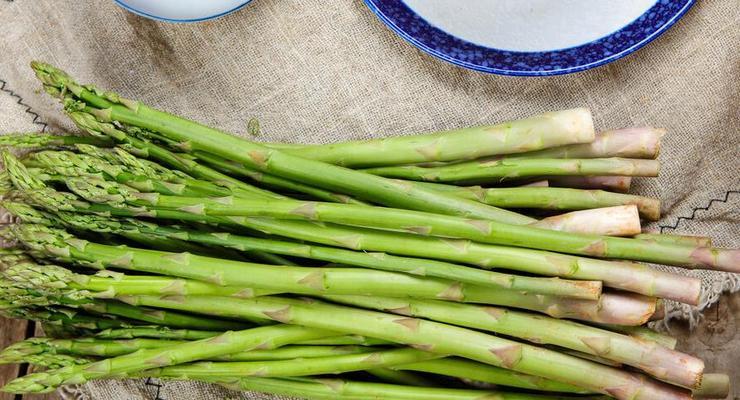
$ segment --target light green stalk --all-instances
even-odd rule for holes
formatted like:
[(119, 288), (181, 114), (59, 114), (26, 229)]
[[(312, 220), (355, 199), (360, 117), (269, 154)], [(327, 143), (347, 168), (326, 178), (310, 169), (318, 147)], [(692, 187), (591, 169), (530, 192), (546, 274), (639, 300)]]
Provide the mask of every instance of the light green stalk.
[(654, 198), (610, 192), (601, 190), (591, 190), (548, 187), (483, 188), (479, 186), (464, 187), (418, 182), (416, 184), (424, 185), (469, 199), (504, 208), (530, 208), (554, 210), (580, 210), (625, 205), (636, 205), (641, 216), (649, 220), (656, 220), (660, 218), (660, 201)]
[(541, 178), (548, 180), (549, 186), (558, 187), (565, 187), (587, 189), (598, 189), (627, 193), (631, 185), (632, 177), (628, 176), (550, 176)]
[[(176, 329), (171, 329), (166, 327), (154, 326), (138, 326), (140, 327), (120, 328), (110, 328), (99, 331), (95, 333), (95, 337), (99, 339), (122, 339), (145, 338), (164, 339), (187, 340), (196, 340), (208, 338), (216, 336), (223, 332), (213, 331), (203, 331)], [(328, 346), (333, 348), (338, 347), (367, 346), (389, 345), (389, 342), (357, 335), (345, 335), (333, 337), (304, 341), (297, 343), (306, 346)], [(251, 353), (258, 352), (256, 350)]]
[(181, 171), (196, 178), (208, 181), (227, 188), (240, 190), (253, 195), (271, 198), (283, 198), (281, 196), (245, 183), (194, 161), (184, 154), (175, 153), (153, 143), (136, 138), (119, 129), (112, 124), (99, 122), (92, 115), (82, 112), (71, 111), (67, 114), (78, 127), (96, 137), (111, 138), (120, 143), (120, 146), (128, 147), (129, 151), (141, 157), (154, 159), (170, 167)]
[(226, 218), (211, 217), (174, 210), (165, 210), (142, 207), (114, 207), (104, 204), (92, 204), (79, 201), (75, 195), (50, 191), (29, 191), (24, 193), (31, 202), (46, 208), (129, 217), (150, 217), (212, 223), (226, 226), (243, 227), (273, 235), (365, 251), (378, 251), (401, 255), (452, 261), (475, 265), (485, 268), (504, 268), (528, 272), (541, 275), (570, 277), (585, 280), (601, 280), (607, 286), (649, 295), (657, 295), (668, 298), (690, 297), (695, 299), (700, 289), (700, 280), (679, 275), (666, 273), (639, 264), (601, 260), (519, 248), (496, 246), (460, 240), (442, 239), (384, 231), (334, 225), (285, 220), (281, 221), (259, 218), (234, 217)]
[(420, 135), (390, 137), (388, 138), (317, 145), (281, 147), (281, 150), (289, 154), (343, 166), (356, 167), (409, 164), (439, 161), (453, 161), (479, 158), (491, 155), (528, 152), (540, 149), (574, 143), (586, 143), (594, 140), (594, 129), (589, 109), (580, 108), (549, 113), (490, 126), (473, 127)]
[(571, 393), (587, 393), (589, 392), (579, 387), (558, 382), (539, 377), (518, 373), (514, 371), (456, 357), (444, 358), (394, 366), (392, 369), (417, 371), (454, 377), (466, 380), (471, 380), (485, 383), (518, 388), (541, 391)]
[(306, 194), (320, 200), (343, 203), (356, 204), (368, 204), (364, 202), (346, 195), (334, 193), (308, 185), (250, 169), (246, 166), (242, 164), (237, 164), (208, 153), (202, 152), (194, 152), (198, 159), (203, 161), (221, 171), (229, 174), (248, 178), (252, 180), (266, 185), (272, 187), (293, 192)]
[(712, 247), (712, 241), (710, 237), (699, 236), (679, 235), (656, 233), (644, 233), (634, 236), (634, 238), (643, 240), (683, 245), (694, 247)]
[(621, 333), (646, 341), (654, 342), (669, 349), (675, 349), (677, 343), (677, 339), (671, 336), (657, 332), (649, 328), (642, 326), (628, 326), (607, 324), (602, 325), (606, 329)]
[[(26, 362), (29, 356), (38, 355), (62, 355), (96, 357), (115, 357), (133, 353), (143, 349), (159, 349), (189, 342), (187, 341), (137, 338), (124, 340), (109, 340), (94, 338), (60, 339), (38, 338), (31, 338), (14, 344), (4, 349), (0, 354), (0, 364)], [(328, 346), (292, 345), (275, 349), (242, 351), (211, 358), (208, 360), (215, 361), (244, 362), (251, 361), (290, 360), (294, 359), (328, 357), (365, 353), (381, 350), (387, 350), (387, 348), (375, 348), (364, 346)]]
[(482, 307), (436, 301), (357, 296), (330, 296), (331, 300), (355, 306), (380, 310), (413, 317), (429, 319), (450, 324), (489, 331), (512, 337), (519, 338), (539, 344), (550, 344), (633, 366), (646, 372), (664, 381), (687, 387), (696, 387), (701, 380), (705, 364), (700, 359), (657, 345), (605, 330), (563, 320), (553, 319), (521, 312), (494, 307)]
[(32, 133), (12, 133), (8, 134), (0, 135), (0, 147), (25, 148), (50, 147), (63, 146), (70, 146), (78, 144), (89, 144), (101, 147), (110, 147), (115, 144), (109, 139), (104, 137), (74, 136)]
[(170, 311), (137, 307), (131, 307), (130, 305), (112, 301), (101, 301), (97, 300), (77, 305), (82, 309), (95, 314), (110, 315), (118, 317), (122, 317), (132, 320), (178, 328), (192, 328), (219, 330), (242, 329), (247, 325), (243, 323), (231, 321), (225, 321), (178, 313)]
[[(224, 232), (203, 232), (174, 227), (161, 226), (130, 219), (117, 221), (98, 216), (63, 212), (58, 212), (57, 216), (66, 224), (76, 229), (92, 230), (98, 232), (112, 232), (118, 234), (136, 232), (148, 237), (161, 237), (170, 239), (185, 240), (211, 246), (219, 246), (246, 252), (263, 251), (273, 254), (315, 259), (329, 262), (404, 273), (419, 276), (432, 276), (487, 287), (586, 299), (597, 299), (601, 292), (601, 284), (597, 281), (570, 281), (557, 278), (544, 278), (520, 276), (489, 271), (438, 261), (394, 256), (382, 253), (369, 253), (291, 242), (241, 236)], [(44, 217), (28, 218), (29, 210), (24, 213), (11, 203), (7, 209), (27, 222), (44, 223)]]
[(701, 386), (693, 391), (694, 398), (726, 399), (730, 394), (731, 384), (729, 376), (725, 374), (704, 374)]
[(331, 268), (275, 267), (228, 260), (215, 259), (184, 253), (171, 253), (118, 246), (109, 246), (81, 240), (58, 230), (25, 224), (14, 228), (18, 239), (42, 256), (77, 262), (95, 268), (112, 267), (187, 278), (211, 283), (218, 286), (259, 287), (293, 293), (312, 294), (358, 294), (381, 295), (392, 292), (396, 297), (416, 296), (440, 299), (512, 306), (545, 313), (558, 318), (573, 318), (596, 322), (630, 325), (641, 325), (655, 312), (656, 300), (638, 295), (609, 294), (601, 296), (597, 301), (565, 298), (505, 290), (496, 290), (454, 282), (372, 270), (345, 268)]
[(661, 146), (661, 139), (666, 133), (665, 129), (645, 127), (612, 130), (597, 134), (592, 142), (588, 143), (567, 145), (531, 152), (508, 155), (505, 158), (597, 158), (618, 157), (642, 159), (657, 159)]
[(299, 363), (295, 360), (253, 361), (237, 362), (204, 362), (176, 365), (158, 369), (147, 370), (145, 374), (149, 376), (170, 378), (191, 379), (195, 380), (231, 376), (288, 377), (334, 374), (363, 370), (416, 362), (443, 357), (443, 355), (431, 353), (409, 348), (379, 350), (368, 353), (350, 354), (302, 359)]
[(0, 314), (10, 318), (25, 319), (44, 323), (51, 326), (66, 327), (73, 329), (92, 330), (128, 328), (135, 325), (132, 321), (123, 319), (114, 319), (107, 316), (94, 316), (74, 309), (62, 307), (52, 307), (54, 308), (35, 309), (29, 308), (21, 309), (17, 308), (0, 310)]
[(330, 336), (334, 334), (325, 330), (283, 325), (278, 325), (239, 331), (229, 331), (212, 338), (180, 344), (158, 349), (143, 350), (130, 354), (83, 365), (69, 367), (27, 375), (16, 379), (7, 384), (2, 390), (11, 393), (50, 392), (62, 385), (83, 383), (92, 380), (133, 373), (145, 370), (190, 362), (212, 357), (258, 348), (264, 349), (277, 347), (297, 341)]
[(361, 170), (366, 173), (383, 177), (432, 182), (453, 182), (460, 184), (496, 183), (508, 180), (534, 177), (553, 176), (590, 176), (594, 175), (609, 176), (657, 176), (659, 171), (659, 162), (652, 160), (613, 158), (579, 159), (538, 158), (531, 159), (519, 158), (511, 159), (505, 158), (500, 160), (480, 161), (435, 167), (409, 166), (396, 166), (372, 168)]
[[(527, 393), (510, 393), (494, 391), (469, 389), (455, 389), (424, 387), (353, 381), (348, 381), (336, 379), (293, 379), (242, 377), (221, 378), (209, 379), (208, 382), (219, 384), (230, 389), (240, 391), (255, 391), (314, 400), (375, 400), (379, 399), (390, 400), (481, 400), (485, 399), (508, 400), (573, 400), (574, 398), (566, 396), (542, 395), (535, 395)], [(602, 398), (594, 397), (579, 397), (583, 400), (596, 400)]]
[(268, 317), (276, 321), (348, 333), (366, 335), (409, 345), (422, 350), (442, 354), (454, 355), (532, 375), (539, 376), (624, 399), (635, 400), (661, 398), (691, 398), (687, 392), (646, 378), (642, 376), (538, 347), (516, 342), (476, 331), (431, 321), (329, 304), (309, 299), (305, 300), (286, 299), (268, 296), (252, 299), (216, 298), (193, 296), (174, 299), (140, 296), (126, 300), (136, 304), (145, 304), (231, 317)]
[(717, 269), (731, 272), (740, 271), (740, 250), (696, 247), (632, 239), (571, 232), (566, 235), (554, 230), (500, 223), (494, 221), (465, 219), (460, 217), (397, 209), (359, 205), (311, 202), (291, 200), (254, 200), (229, 197), (212, 199), (168, 196), (151, 193), (128, 192), (105, 182), (86, 180), (70, 179), (67, 184), (76, 193), (89, 201), (117, 204), (124, 203), (183, 211), (199, 215), (267, 217), (325, 222), (411, 232), (424, 235), (458, 238), (485, 243), (523, 247), (596, 257), (625, 259), (651, 262), (695, 268)]
[(397, 182), (332, 165), (295, 156), (267, 148), (256, 143), (232, 136), (220, 131), (149, 107), (141, 103), (122, 98), (115, 93), (107, 93), (75, 83), (69, 75), (47, 64), (34, 62), (32, 67), (49, 92), (64, 97), (65, 106), (69, 109), (91, 113), (102, 122), (118, 121), (124, 124), (151, 130), (181, 144), (181, 148), (191, 150), (201, 150), (248, 165), (253, 168), (287, 179), (305, 183), (331, 191), (347, 194), (362, 200), (367, 200), (390, 206), (489, 219), (496, 219), (513, 223), (529, 223), (531, 219), (516, 213), (423, 189), (409, 188)]
[(105, 160), (98, 159), (84, 154), (77, 154), (67, 151), (47, 151), (32, 154), (23, 162), (26, 166), (43, 168), (45, 172), (50, 173), (52, 178), (62, 180), (69, 177), (85, 176), (103, 174), (108, 178), (142, 191), (153, 191), (164, 194), (190, 196), (218, 196), (239, 195), (243, 192), (236, 193), (225, 187), (216, 185), (206, 181), (202, 181), (180, 176), (174, 176), (142, 175), (143, 171), (131, 171), (125, 166), (112, 164)]
[(412, 372), (392, 369), (388, 368), (375, 368), (364, 371), (378, 379), (382, 382), (401, 385), (421, 387), (431, 387), (438, 386), (428, 378), (420, 376), (421, 375)]

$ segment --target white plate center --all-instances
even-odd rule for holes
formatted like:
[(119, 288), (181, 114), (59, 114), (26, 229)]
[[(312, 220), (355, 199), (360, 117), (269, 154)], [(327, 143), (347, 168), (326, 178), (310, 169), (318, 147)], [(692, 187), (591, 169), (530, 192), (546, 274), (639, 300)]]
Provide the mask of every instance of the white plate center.
[(459, 0), (403, 0), (406, 4), (429, 23), (453, 36), (487, 47), (507, 50), (524, 51), (544, 51), (575, 47), (601, 38), (618, 30), (636, 19), (655, 4), (658, 0)]

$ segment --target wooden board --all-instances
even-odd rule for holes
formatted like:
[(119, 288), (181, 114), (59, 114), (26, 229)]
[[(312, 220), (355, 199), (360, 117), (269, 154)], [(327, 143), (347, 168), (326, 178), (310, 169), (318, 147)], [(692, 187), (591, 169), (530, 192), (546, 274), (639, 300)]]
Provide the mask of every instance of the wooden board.
[(678, 350), (697, 356), (705, 361), (706, 372), (720, 372), (728, 374), (733, 385), (730, 395), (727, 399), (732, 400), (740, 400), (740, 291), (733, 294), (727, 294), (721, 297), (719, 302), (705, 311), (703, 321), (691, 332), (687, 323), (674, 323), (670, 325), (672, 334), (679, 339), (677, 346)]
[[(11, 320), (0, 317), (0, 346), (4, 348), (13, 343), (25, 339), (27, 322), (23, 320)], [(13, 379), (18, 376), (19, 370), (18, 365), (0, 365), (0, 386)], [(14, 400), (14, 395), (0, 392), (0, 400)]]

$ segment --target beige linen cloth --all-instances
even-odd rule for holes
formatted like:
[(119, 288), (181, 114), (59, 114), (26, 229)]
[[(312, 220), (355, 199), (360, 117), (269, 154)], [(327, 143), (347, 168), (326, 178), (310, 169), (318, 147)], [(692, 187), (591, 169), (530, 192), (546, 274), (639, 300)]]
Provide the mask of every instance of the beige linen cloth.
[[(394, 35), (358, 0), (330, 2), (315, 0), (256, 0), (243, 10), (218, 20), (194, 25), (177, 25), (150, 21), (121, 10), (110, 1), (1, 0), (0, 5), (0, 132), (72, 129), (55, 102), (42, 93), (27, 63), (32, 59), (45, 60), (66, 69), (82, 82), (89, 82), (243, 136), (250, 118), (257, 117), (264, 131), (259, 140), (316, 143), (433, 131), (513, 119), (545, 111), (584, 106), (592, 108), (598, 129), (648, 125), (668, 128), (662, 154), (663, 169), (659, 179), (636, 179), (635, 192), (662, 198), (665, 217), (651, 227), (669, 233), (712, 235), (718, 245), (740, 247), (739, 182), (740, 117), (740, 6), (736, 0), (702, 0), (671, 30), (639, 52), (604, 67), (572, 75), (546, 78), (518, 78), (493, 76), (461, 69), (425, 55)], [(273, 398), (257, 394), (240, 394), (197, 383), (166, 382), (162, 388), (139, 381), (97, 382), (73, 388), (69, 395), (82, 399), (172, 399)], [(740, 289), (738, 276), (708, 272), (682, 272), (703, 278), (705, 287), (704, 300), (700, 308), (670, 306), (669, 315), (697, 320), (700, 309), (716, 300), (723, 291)]]

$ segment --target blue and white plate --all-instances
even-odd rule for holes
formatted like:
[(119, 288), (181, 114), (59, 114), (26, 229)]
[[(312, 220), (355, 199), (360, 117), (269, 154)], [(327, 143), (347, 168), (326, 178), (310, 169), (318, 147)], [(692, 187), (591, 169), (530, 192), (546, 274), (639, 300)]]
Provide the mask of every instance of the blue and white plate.
[(238, 10), (248, 4), (252, 0), (114, 0), (118, 5), (132, 12), (145, 17), (161, 21), (181, 23), (194, 22), (198, 22), (215, 19)]
[(534, 76), (565, 74), (584, 70), (605, 64), (630, 54), (662, 34), (687, 12), (696, 0), (364, 0), (370, 9), (387, 25), (400, 36), (418, 48), (438, 58), (463, 67), (485, 72), (505, 75)]

